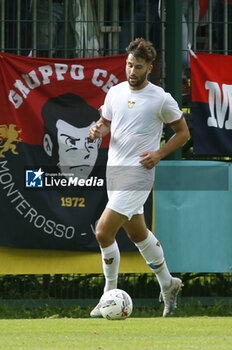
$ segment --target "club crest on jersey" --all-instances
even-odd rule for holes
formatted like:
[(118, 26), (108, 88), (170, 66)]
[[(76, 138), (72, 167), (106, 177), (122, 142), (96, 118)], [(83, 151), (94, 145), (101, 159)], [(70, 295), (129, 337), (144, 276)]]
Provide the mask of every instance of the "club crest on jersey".
[(114, 259), (115, 258), (109, 258), (111, 259), (104, 258), (104, 262), (108, 265), (112, 264)]
[(129, 109), (133, 108), (133, 107), (135, 103), (136, 102), (130, 101), (128, 101), (128, 108), (131, 108)]

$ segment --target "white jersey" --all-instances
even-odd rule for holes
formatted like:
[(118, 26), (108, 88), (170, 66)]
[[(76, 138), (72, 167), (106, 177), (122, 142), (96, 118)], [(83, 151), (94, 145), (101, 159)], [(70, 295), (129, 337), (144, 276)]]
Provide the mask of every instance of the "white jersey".
[(163, 127), (163, 123), (170, 124), (175, 123), (181, 120), (182, 114), (176, 102), (169, 93), (167, 93), (161, 88), (150, 83), (142, 89), (138, 90), (131, 90), (127, 81), (119, 84), (111, 88), (107, 94), (104, 104), (100, 109), (102, 118), (111, 123), (111, 136), (108, 155), (107, 170), (107, 191), (109, 199), (107, 207), (117, 212), (127, 216), (129, 221), (134, 214), (143, 214), (143, 206), (154, 184), (154, 180), (155, 168), (151, 169), (147, 169), (141, 165), (140, 161), (142, 153), (158, 150), (160, 147), (160, 141)]
[(162, 88), (150, 83), (142, 89), (138, 90), (131, 90), (127, 81), (125, 81), (111, 88), (107, 94), (104, 104), (100, 109), (103, 118), (111, 123), (111, 137), (108, 156), (108, 165), (121, 166), (139, 166), (141, 158), (140, 154), (146, 152), (158, 150), (160, 147), (160, 143), (163, 127), (163, 123), (170, 124), (178, 122), (182, 117), (182, 112), (179, 108), (177, 103), (170, 94), (165, 92)]

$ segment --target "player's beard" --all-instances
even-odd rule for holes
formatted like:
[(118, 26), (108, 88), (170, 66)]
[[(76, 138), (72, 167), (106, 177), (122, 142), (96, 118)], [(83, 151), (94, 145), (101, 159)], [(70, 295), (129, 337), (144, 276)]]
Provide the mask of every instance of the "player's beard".
[(127, 79), (130, 86), (136, 88), (137, 88), (142, 85), (147, 78), (147, 71), (139, 78), (136, 77), (137, 81), (136, 79), (135, 83), (131, 83), (130, 78), (127, 74)]

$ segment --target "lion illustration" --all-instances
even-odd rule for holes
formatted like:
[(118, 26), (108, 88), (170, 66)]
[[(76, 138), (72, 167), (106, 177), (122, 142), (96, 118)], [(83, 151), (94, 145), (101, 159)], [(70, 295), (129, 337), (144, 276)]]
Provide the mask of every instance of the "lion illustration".
[(5, 157), (4, 153), (8, 151), (9, 149), (14, 154), (18, 154), (18, 152), (16, 150), (16, 145), (12, 143), (16, 142), (20, 142), (23, 140), (22, 139), (18, 137), (22, 130), (16, 130), (16, 125), (12, 124), (8, 125), (0, 125), (0, 156), (1, 158), (5, 158)]

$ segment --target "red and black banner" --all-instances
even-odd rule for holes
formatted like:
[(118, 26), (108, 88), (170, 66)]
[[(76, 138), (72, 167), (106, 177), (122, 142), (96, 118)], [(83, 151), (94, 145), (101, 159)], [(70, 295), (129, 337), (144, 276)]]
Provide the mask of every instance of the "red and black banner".
[(194, 153), (201, 155), (228, 156), (232, 156), (232, 69), (232, 56), (202, 53), (196, 53), (196, 58), (191, 56), (192, 105), (192, 109), (194, 124)]
[[(99, 119), (98, 109), (101, 105), (109, 88), (125, 79), (125, 55), (85, 59), (53, 59), (24, 57), (1, 52), (0, 57), (0, 191), (0, 207), (1, 221), (0, 246), (35, 249), (50, 249), (88, 251), (95, 251), (99, 250), (95, 235), (95, 226), (107, 202), (105, 186), (105, 168), (107, 156), (109, 137), (95, 141), (88, 138), (89, 127)], [(134, 250), (134, 246), (122, 231), (117, 238), (122, 251)]]

